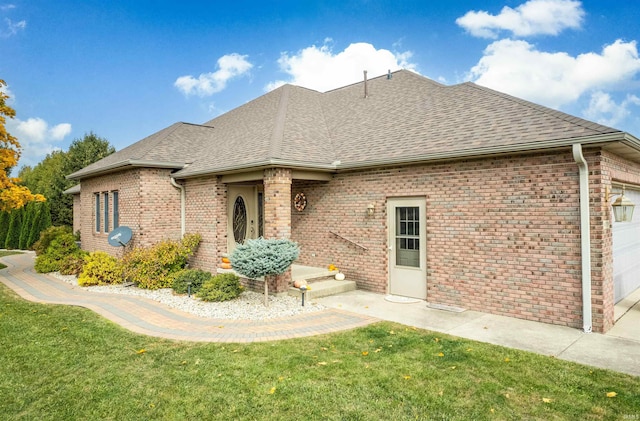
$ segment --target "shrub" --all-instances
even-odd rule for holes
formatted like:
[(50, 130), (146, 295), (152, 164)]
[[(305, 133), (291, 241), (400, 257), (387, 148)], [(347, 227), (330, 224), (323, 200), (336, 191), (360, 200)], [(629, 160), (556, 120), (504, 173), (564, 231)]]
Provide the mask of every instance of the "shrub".
[(104, 252), (98, 251), (87, 254), (84, 258), (84, 266), (82, 272), (78, 278), (78, 284), (82, 286), (114, 284), (122, 282), (122, 272), (117, 259)]
[(166, 240), (150, 247), (137, 247), (127, 253), (123, 258), (123, 273), (126, 278), (136, 283), (139, 288), (154, 289), (171, 287), (175, 275), (186, 266), (189, 257), (193, 255), (201, 239), (200, 234), (188, 234), (180, 241)]
[(80, 250), (75, 241), (75, 237), (70, 233), (64, 233), (58, 235), (52, 239), (47, 248), (46, 252), (37, 256), (35, 264), (35, 268), (37, 272), (44, 273), (55, 271), (59, 271), (61, 268), (62, 261), (69, 256), (79, 252)]
[(196, 269), (186, 269), (177, 273), (173, 280), (172, 289), (179, 294), (184, 294), (188, 293), (188, 283), (191, 282), (191, 293), (194, 294), (199, 291), (204, 282), (212, 278), (211, 273)]
[(83, 270), (84, 262), (84, 258), (88, 253), (79, 249), (78, 251), (64, 257), (60, 262), (60, 267), (59, 272), (63, 275), (79, 275)]
[(247, 240), (245, 244), (238, 244), (230, 256), (230, 260), (233, 268), (238, 272), (243, 275), (253, 279), (264, 276), (273, 275), (284, 273), (287, 269), (297, 258), (299, 254), (299, 248), (297, 244), (287, 239), (261, 239)]
[(225, 273), (223, 274), (219, 274), (204, 282), (202, 286), (196, 295), (204, 301), (214, 301), (218, 302), (231, 300), (236, 298), (241, 294), (244, 289), (239, 281), (239, 277), (232, 273)]
[(70, 234), (72, 231), (70, 227), (64, 226), (52, 226), (41, 232), (38, 240), (33, 244), (33, 248), (37, 255), (40, 255), (46, 252), (51, 242), (58, 236), (64, 234)]

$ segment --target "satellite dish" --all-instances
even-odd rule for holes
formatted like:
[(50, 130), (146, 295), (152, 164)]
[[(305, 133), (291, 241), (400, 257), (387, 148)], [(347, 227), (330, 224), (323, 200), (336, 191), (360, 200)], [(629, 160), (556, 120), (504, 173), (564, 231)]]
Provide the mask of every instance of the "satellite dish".
[(124, 247), (131, 241), (132, 237), (132, 231), (130, 227), (124, 226), (120, 226), (109, 233), (108, 237), (108, 241), (111, 246), (117, 247), (121, 246)]

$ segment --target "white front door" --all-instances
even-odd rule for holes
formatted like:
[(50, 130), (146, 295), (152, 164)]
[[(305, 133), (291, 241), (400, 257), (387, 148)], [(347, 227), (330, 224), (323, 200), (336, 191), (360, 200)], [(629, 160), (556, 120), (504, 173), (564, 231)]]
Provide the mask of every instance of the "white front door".
[(253, 239), (258, 237), (259, 226), (258, 221), (259, 212), (258, 205), (258, 192), (256, 186), (238, 186), (228, 185), (228, 208), (227, 212), (228, 218), (228, 252), (231, 253), (237, 243), (243, 244), (247, 239)]
[(427, 290), (426, 267), (426, 202), (424, 198), (390, 198), (387, 203), (389, 236), (388, 242), (389, 258), (389, 294), (417, 298), (426, 300)]

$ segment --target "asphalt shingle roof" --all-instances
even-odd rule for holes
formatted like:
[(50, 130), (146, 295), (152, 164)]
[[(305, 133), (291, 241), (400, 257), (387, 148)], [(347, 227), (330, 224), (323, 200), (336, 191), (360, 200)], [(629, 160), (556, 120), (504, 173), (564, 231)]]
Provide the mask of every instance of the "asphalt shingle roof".
[(71, 175), (70, 178), (79, 179), (125, 165), (149, 166), (153, 163), (180, 170), (175, 175), (179, 178), (261, 166), (278, 165), (333, 169), (355, 167), (378, 162), (397, 163), (429, 157), (472, 156), (491, 150), (519, 150), (525, 145), (542, 145), (546, 142), (616, 133), (620, 131), (470, 83), (446, 86), (408, 71), (402, 70), (367, 81), (368, 98), (364, 98), (364, 81), (323, 93), (291, 85), (285, 85), (201, 125), (176, 123)]

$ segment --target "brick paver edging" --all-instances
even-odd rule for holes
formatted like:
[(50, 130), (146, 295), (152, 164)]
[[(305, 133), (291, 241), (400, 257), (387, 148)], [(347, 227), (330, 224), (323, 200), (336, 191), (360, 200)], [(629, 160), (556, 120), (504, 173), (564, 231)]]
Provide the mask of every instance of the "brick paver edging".
[(171, 308), (161, 303), (140, 297), (115, 294), (94, 293), (73, 286), (47, 275), (39, 274), (33, 270), (34, 258), (33, 252), (3, 257), (3, 261), (8, 267), (0, 271), (0, 281), (25, 299), (40, 303), (72, 305), (88, 308), (106, 318), (136, 333), (176, 340), (211, 342), (252, 342), (288, 339), (329, 333), (346, 330), (368, 325), (380, 320), (372, 317), (336, 309), (330, 309), (283, 318), (260, 321), (203, 318)]

